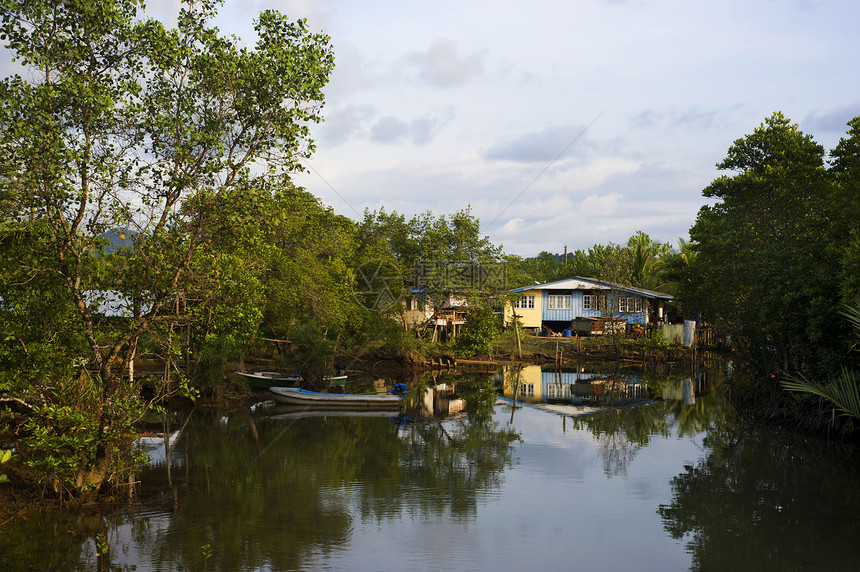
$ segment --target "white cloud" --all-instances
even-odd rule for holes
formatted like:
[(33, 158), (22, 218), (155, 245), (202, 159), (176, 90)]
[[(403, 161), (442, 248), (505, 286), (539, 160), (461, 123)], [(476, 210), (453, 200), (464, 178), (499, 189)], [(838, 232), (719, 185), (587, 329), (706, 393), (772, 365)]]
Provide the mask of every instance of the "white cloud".
[(538, 162), (548, 162), (564, 156), (581, 156), (585, 147), (593, 146), (586, 139), (586, 125), (566, 125), (549, 127), (539, 132), (526, 133), (512, 138), (504, 138), (499, 140), (488, 149), (482, 153), (483, 158), (491, 160), (506, 160), (525, 163)]
[(426, 114), (414, 118), (407, 122), (391, 116), (382, 117), (375, 122), (370, 131), (370, 139), (375, 142), (386, 144), (397, 144), (408, 141), (417, 146), (428, 145), (454, 116), (453, 109), (448, 108), (439, 114)]
[(320, 130), (321, 138), (328, 146), (333, 147), (343, 143), (364, 131), (364, 124), (376, 115), (376, 109), (371, 105), (351, 104), (339, 109), (329, 110), (326, 114), (324, 123)]
[(616, 213), (620, 202), (624, 197), (618, 193), (612, 193), (604, 196), (592, 195), (585, 198), (580, 205), (581, 209), (580, 216), (584, 217), (593, 216), (609, 216)]
[(436, 41), (424, 52), (412, 52), (405, 60), (417, 68), (420, 80), (427, 85), (444, 88), (460, 87), (483, 73), (483, 57), (479, 55), (473, 55), (459, 56), (457, 42), (451, 40), (441, 39)]
[(832, 109), (825, 111), (814, 111), (804, 118), (800, 123), (803, 128), (810, 130), (810, 133), (834, 133), (844, 136), (848, 129), (847, 124), (851, 119), (860, 115), (860, 101), (855, 101), (848, 104)]

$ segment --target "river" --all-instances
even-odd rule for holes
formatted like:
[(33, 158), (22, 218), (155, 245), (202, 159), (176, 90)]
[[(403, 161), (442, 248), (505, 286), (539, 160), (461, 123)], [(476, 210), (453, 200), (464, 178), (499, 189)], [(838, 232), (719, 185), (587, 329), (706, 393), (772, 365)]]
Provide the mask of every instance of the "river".
[[(744, 422), (723, 400), (724, 363), (694, 373), (662, 375), (585, 368), (504, 370), (494, 375), (432, 375), (411, 391), (404, 413), (360, 416), (304, 413), (263, 403), (246, 410), (173, 412), (163, 434), (143, 442), (153, 462), (140, 475), (137, 495), (113, 506), (40, 514), (5, 529), (0, 542), (0, 570), (236, 570), (259, 571), (318, 570), (850, 570), (860, 561), (860, 472), (850, 450)], [(683, 399), (685, 380), (692, 393)], [(369, 379), (360, 388), (375, 387)]]

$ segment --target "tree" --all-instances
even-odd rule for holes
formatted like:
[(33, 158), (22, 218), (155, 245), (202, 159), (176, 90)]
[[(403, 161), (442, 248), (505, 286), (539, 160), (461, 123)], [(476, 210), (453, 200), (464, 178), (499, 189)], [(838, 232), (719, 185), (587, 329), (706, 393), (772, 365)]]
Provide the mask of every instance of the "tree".
[(742, 350), (762, 371), (816, 369), (832, 369), (845, 353), (845, 338), (837, 321), (840, 266), (840, 254), (845, 241), (844, 230), (859, 213), (855, 210), (842, 213), (836, 206), (843, 202), (842, 192), (824, 167), (824, 149), (780, 113), (775, 113), (750, 135), (734, 142), (718, 169), (734, 171), (736, 175), (718, 177), (702, 193), (718, 202), (702, 207), (690, 232), (695, 255), (685, 270), (695, 280), (681, 281), (681, 297), (686, 308), (699, 312), (729, 332)]
[[(480, 222), (471, 214), (470, 207), (448, 215), (435, 216), (429, 211), (413, 217), (407, 221), (404, 215), (383, 210), (366, 212), (358, 230), (359, 262), (385, 262), (389, 273), (401, 276), (404, 286), (411, 286), (423, 301), (435, 307), (448, 296), (453, 294), (461, 297), (476, 298), (486, 294), (493, 296), (499, 295), (498, 289), (484, 287), (481, 271), (491, 269), (491, 265), (500, 264), (502, 259), (501, 248), (492, 244), (488, 237), (480, 235)], [(392, 315), (402, 309), (395, 303), (389, 309)]]
[[(121, 368), (134, 356), (139, 339), (163, 315), (173, 313), (172, 304), (197, 255), (208, 248), (207, 231), (220, 197), (253, 176), (284, 174), (298, 167), (298, 159), (313, 151), (307, 124), (319, 121), (323, 88), (334, 63), (326, 35), (309, 33), (305, 21), (291, 22), (275, 11), (264, 11), (254, 25), (259, 38), (254, 49), (240, 47), (236, 38), (223, 37), (208, 24), (217, 11), (212, 0), (188, 1), (181, 11), (176, 28), (167, 30), (160, 22), (136, 18), (141, 4), (134, 0), (60, 2), (35, 0), (3, 1), (1, 33), (28, 73), (7, 78), (0, 84), (0, 174), (10, 192), (3, 192), (4, 228), (2, 299), (15, 301), (13, 314), (4, 319), (4, 354), (15, 359), (4, 380), (18, 390), (60, 398), (62, 384), (69, 384), (73, 368), (93, 385), (89, 400), (75, 404), (87, 410), (86, 425), (92, 433), (81, 462), (62, 477), (79, 489), (101, 485), (110, 475), (111, 450), (128, 434), (113, 428), (126, 426), (138, 388), (125, 382)], [(103, 232), (119, 227), (133, 228), (139, 234), (115, 276), (97, 272), (104, 249)], [(104, 314), (106, 298), (123, 305), (121, 319)], [(30, 363), (46, 363), (60, 358), (53, 370), (31, 370)], [(38, 324), (45, 308), (60, 321)]]
[(464, 357), (492, 354), (492, 342), (500, 332), (500, 324), (498, 319), (490, 308), (473, 308), (467, 315), (460, 334), (455, 340), (455, 347), (459, 354)]
[(840, 259), (840, 291), (841, 299), (844, 304), (854, 303), (856, 297), (860, 295), (860, 230), (857, 224), (857, 217), (860, 213), (860, 115), (848, 122), (848, 138), (842, 138), (830, 154), (831, 171), (838, 189), (833, 210), (842, 215), (834, 219), (831, 227), (830, 242), (841, 246)]
[(669, 243), (654, 242), (649, 235), (641, 231), (637, 231), (628, 241), (627, 245), (624, 249), (625, 267), (628, 271), (630, 285), (655, 290), (662, 286), (661, 273), (667, 259), (671, 253), (671, 247)]

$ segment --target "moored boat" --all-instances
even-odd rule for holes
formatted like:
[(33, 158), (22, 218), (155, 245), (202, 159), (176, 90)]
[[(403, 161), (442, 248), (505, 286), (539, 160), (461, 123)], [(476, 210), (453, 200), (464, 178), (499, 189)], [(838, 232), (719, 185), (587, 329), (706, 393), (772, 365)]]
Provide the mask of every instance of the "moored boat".
[[(278, 372), (272, 372), (268, 371), (260, 372), (247, 372), (237, 371), (236, 373), (244, 378), (247, 384), (252, 387), (270, 388), (276, 386), (285, 387), (283, 386), (291, 387), (300, 384), (303, 380), (302, 375), (284, 375)], [(339, 375), (326, 377), (324, 379), (333, 385), (339, 385), (344, 383), (347, 379), (348, 375)]]
[(382, 408), (389, 409), (399, 408), (402, 401), (400, 395), (386, 394), (346, 394), (320, 393), (293, 387), (270, 387), (269, 390), (272, 394), (273, 399), (279, 403), (290, 405), (319, 406), (327, 408), (378, 409)]

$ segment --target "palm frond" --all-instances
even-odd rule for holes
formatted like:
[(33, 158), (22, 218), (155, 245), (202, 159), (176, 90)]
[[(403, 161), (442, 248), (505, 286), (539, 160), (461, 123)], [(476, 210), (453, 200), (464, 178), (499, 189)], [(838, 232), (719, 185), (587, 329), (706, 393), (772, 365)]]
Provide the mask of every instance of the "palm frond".
[[(844, 304), (840, 314), (846, 318), (850, 322), (858, 336), (860, 336), (860, 297), (853, 304)], [(854, 347), (860, 345), (859, 341)]]
[(860, 381), (854, 371), (843, 369), (841, 374), (834, 380), (826, 385), (802, 376), (797, 377), (791, 376), (781, 382), (782, 387), (789, 391), (806, 393), (818, 396), (833, 403), (840, 416), (849, 416), (860, 420)]

